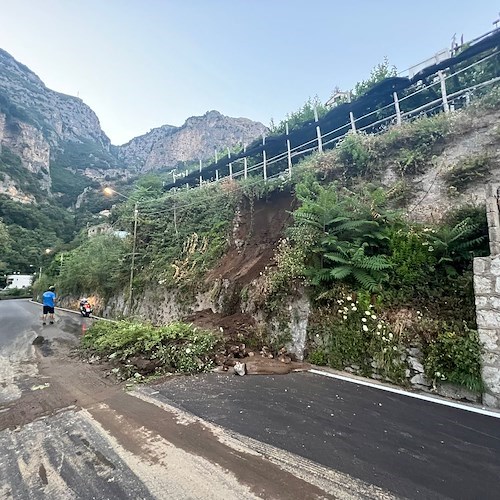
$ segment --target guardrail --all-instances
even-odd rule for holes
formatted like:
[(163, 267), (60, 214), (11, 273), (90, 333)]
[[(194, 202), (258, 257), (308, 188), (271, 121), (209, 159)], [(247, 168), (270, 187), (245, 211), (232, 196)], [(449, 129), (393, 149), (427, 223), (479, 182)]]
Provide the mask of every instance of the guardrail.
[[(482, 89), (500, 83), (500, 75), (452, 92), (449, 91), (449, 81), (456, 82), (465, 72), (476, 69), (489, 61), (495, 64), (500, 74), (500, 64), (498, 60), (500, 52), (497, 46), (482, 58), (447, 75), (442, 69), (430, 75), (430, 84), (417, 84), (407, 89), (408, 93), (399, 95), (395, 90), (391, 95), (391, 102), (359, 117), (355, 117), (353, 111), (349, 112), (349, 121), (324, 133), (317, 115), (314, 122), (311, 126), (315, 127), (315, 137), (300, 144), (292, 147), (287, 126), (283, 147), (279, 153), (269, 158), (266, 149), (266, 137), (262, 140), (261, 160), (251, 166), (251, 161), (255, 159), (255, 155), (242, 156), (232, 159), (229, 153), (223, 166), (228, 175), (221, 175), (222, 169), (203, 169), (201, 160), (198, 172), (193, 171), (177, 176), (173, 172), (173, 183), (166, 187), (176, 190), (181, 186), (198, 187), (227, 179), (247, 178), (258, 173), (265, 182), (270, 176), (270, 168), (279, 163), (283, 163), (283, 168), (278, 174), (292, 177), (293, 165), (299, 158), (314, 152), (336, 147), (348, 134), (361, 132), (376, 133), (386, 130), (391, 126), (399, 126), (404, 122), (423, 116), (427, 116), (441, 112), (448, 113), (468, 105)], [(402, 111), (406, 104), (411, 106), (412, 101), (425, 100), (430, 97), (428, 102), (419, 103), (413, 108)], [(276, 177), (276, 172), (272, 172), (272, 176)], [(275, 141), (272, 136), (269, 141)], [(195, 184), (190, 186), (189, 181)]]

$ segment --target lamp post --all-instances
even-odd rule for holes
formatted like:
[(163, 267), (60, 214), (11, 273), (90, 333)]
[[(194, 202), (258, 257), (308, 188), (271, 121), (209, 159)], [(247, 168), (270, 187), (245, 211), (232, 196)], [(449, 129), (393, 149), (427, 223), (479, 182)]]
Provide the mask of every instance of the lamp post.
[[(135, 263), (136, 245), (137, 234), (138, 214), (138, 205), (137, 200), (134, 204), (134, 219), (133, 240), (133, 244), (131, 264), (130, 274), (129, 291), (128, 304), (129, 302), (129, 312), (131, 313), (132, 308), (133, 288), (133, 283)], [(109, 187), (107, 187), (103, 190), (106, 195), (116, 194), (128, 200), (131, 198)]]

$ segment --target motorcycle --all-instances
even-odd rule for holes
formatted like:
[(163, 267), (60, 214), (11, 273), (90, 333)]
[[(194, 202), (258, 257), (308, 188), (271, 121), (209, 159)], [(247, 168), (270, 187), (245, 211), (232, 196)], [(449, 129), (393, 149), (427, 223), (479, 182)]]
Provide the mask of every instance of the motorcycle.
[(82, 316), (83, 317), (90, 317), (93, 311), (92, 307), (90, 303), (82, 303), (84, 304), (80, 304), (80, 312)]

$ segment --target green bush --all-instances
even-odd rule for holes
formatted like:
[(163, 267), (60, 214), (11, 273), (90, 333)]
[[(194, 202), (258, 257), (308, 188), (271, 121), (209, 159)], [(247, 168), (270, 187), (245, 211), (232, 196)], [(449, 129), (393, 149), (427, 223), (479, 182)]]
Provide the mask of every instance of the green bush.
[(490, 173), (490, 167), (492, 160), (488, 155), (482, 153), (482, 155), (470, 157), (463, 160), (459, 163), (451, 168), (443, 177), (446, 183), (451, 187), (455, 189), (459, 192), (463, 192), (468, 188), (478, 183), (484, 183)]
[(166, 326), (156, 327), (146, 323), (132, 322), (127, 321), (113, 322), (98, 321), (88, 330), (82, 339), (81, 346), (88, 351), (111, 357), (119, 361), (126, 368), (132, 358), (139, 356), (146, 359), (158, 361), (157, 374), (169, 372), (196, 373), (206, 371), (212, 367), (214, 354), (221, 340), (217, 334), (180, 322), (175, 322)]
[(390, 326), (378, 315), (377, 306), (370, 303), (370, 295), (361, 293), (356, 296), (338, 291), (335, 295), (337, 299), (332, 300), (325, 306), (318, 307), (312, 316), (308, 329), (308, 333), (310, 352), (308, 358), (310, 362), (321, 365), (325, 365), (341, 370), (350, 365), (358, 365), (362, 374), (370, 376), (375, 367), (378, 374), (387, 379), (400, 383), (404, 381), (406, 366), (402, 359), (404, 348), (399, 338), (390, 331)]
[(429, 343), (424, 353), (424, 366), (426, 374), (430, 380), (439, 381), (445, 381), (464, 386), (471, 390), (479, 392), (483, 391), (483, 384), (481, 376), (481, 366), (480, 362), (481, 348), (476, 331), (465, 328), (464, 333), (458, 333), (454, 331), (444, 331), (438, 334), (437, 338)]

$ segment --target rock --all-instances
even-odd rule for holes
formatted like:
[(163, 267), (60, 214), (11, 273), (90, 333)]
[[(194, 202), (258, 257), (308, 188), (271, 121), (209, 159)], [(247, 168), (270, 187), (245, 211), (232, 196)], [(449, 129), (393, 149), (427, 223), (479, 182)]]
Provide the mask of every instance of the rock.
[(345, 371), (349, 373), (354, 373), (354, 369), (353, 368), (348, 366), (349, 367), (345, 367), (344, 370)]
[(233, 369), (235, 374), (242, 376), (246, 375), (246, 363), (236, 362)]
[(422, 386), (429, 387), (432, 385), (431, 384), (423, 373), (419, 373), (410, 379), (410, 383), (413, 385), (417, 385)]
[(38, 346), (42, 345), (45, 340), (43, 336), (38, 335), (33, 341), (31, 345)]
[(287, 364), (291, 363), (291, 357), (283, 354), (276, 358), (281, 362)]
[(408, 365), (409, 363), (411, 369), (418, 373), (424, 373), (424, 368), (420, 361), (417, 358), (413, 357), (409, 357), (408, 360)]
[(456, 400), (467, 401), (475, 403), (481, 403), (481, 394), (476, 392), (471, 391), (464, 387), (449, 383), (442, 382), (437, 384), (436, 391), (439, 395)]
[(356, 364), (352, 364), (351, 367), (353, 370), (358, 371), (360, 370), (360, 366)]
[(421, 359), (422, 357), (422, 352), (420, 348), (416, 347), (412, 347), (407, 350), (409, 355), (415, 358)]
[(100, 356), (94, 355), (93, 355), (88, 359), (88, 363), (91, 364), (93, 364), (100, 361)]
[(143, 358), (139, 356), (136, 356), (129, 359), (128, 362), (132, 365), (142, 374), (147, 374), (152, 373), (162, 364), (159, 360), (155, 359), (154, 360)]
[(251, 351), (249, 353), (248, 351), (248, 356), (251, 357), (255, 356), (255, 353)]

